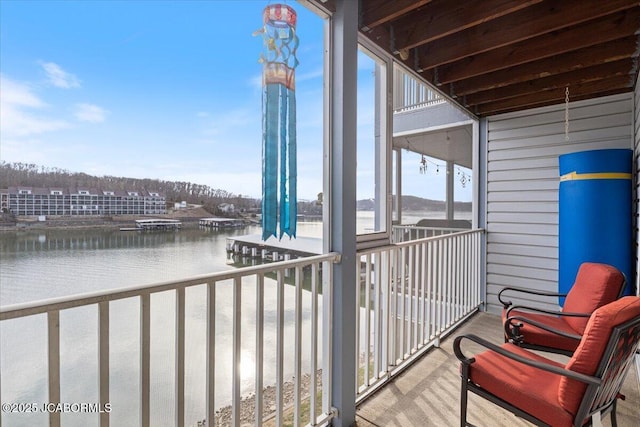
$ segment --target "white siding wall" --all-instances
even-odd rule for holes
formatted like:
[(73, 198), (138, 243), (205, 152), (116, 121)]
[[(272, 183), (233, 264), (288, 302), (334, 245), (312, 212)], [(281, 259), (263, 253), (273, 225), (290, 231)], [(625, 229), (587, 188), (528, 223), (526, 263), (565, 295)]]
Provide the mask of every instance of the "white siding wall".
[[(570, 141), (565, 141), (564, 104), (490, 117), (487, 121), (487, 180), (486, 221), (487, 237), (486, 284), (488, 311), (500, 312), (497, 294), (504, 286), (510, 286), (557, 292), (558, 268), (558, 156), (566, 153), (594, 149), (633, 148), (633, 95), (627, 94), (570, 103)], [(547, 304), (540, 302), (540, 297), (526, 301), (543, 308), (557, 308), (557, 303)]]

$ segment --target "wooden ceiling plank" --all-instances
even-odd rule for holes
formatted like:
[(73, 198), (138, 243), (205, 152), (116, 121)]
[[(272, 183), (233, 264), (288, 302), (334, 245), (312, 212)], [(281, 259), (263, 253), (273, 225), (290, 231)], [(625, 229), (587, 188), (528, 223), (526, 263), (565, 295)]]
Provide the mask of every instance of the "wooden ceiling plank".
[(419, 69), (428, 69), (454, 62), (464, 58), (520, 42), (581, 23), (585, 22), (623, 10), (638, 6), (638, 2), (629, 0), (611, 0), (591, 3), (589, 7), (585, 7), (583, 0), (549, 0), (519, 11), (431, 42), (420, 48), (421, 54)]
[(640, 19), (640, 8), (636, 8), (590, 23), (581, 24), (577, 26), (541, 36), (534, 39), (511, 46), (496, 49), (481, 55), (469, 57), (451, 64), (438, 68), (438, 81), (433, 83), (440, 84), (449, 83), (469, 78), (561, 54), (631, 36), (637, 32)]
[(633, 67), (632, 61), (627, 58), (618, 61), (596, 65), (578, 70), (555, 75), (549, 77), (536, 79), (499, 88), (488, 90), (464, 96), (465, 104), (468, 107), (500, 100), (525, 96), (529, 94), (561, 88), (614, 77), (627, 75), (631, 78)]
[[(565, 88), (553, 89), (555, 90), (542, 91), (524, 96), (502, 100), (480, 105), (474, 109), (476, 113), (482, 116), (508, 110), (521, 110), (531, 108), (544, 103), (549, 104), (564, 102), (565, 96)], [(633, 85), (633, 79), (628, 76), (617, 76), (611, 78), (570, 86), (570, 101), (574, 101), (581, 97), (591, 98), (604, 93), (628, 91)]]
[[(493, 111), (489, 110), (485, 110), (481, 113), (477, 111), (475, 114), (480, 117), (487, 117), (485, 116), (500, 114), (524, 110), (522, 109), (530, 109), (552, 105), (557, 105), (562, 101), (555, 99), (557, 100), (549, 100), (534, 104), (527, 105), (525, 108), (520, 108), (517, 106), (513, 106), (509, 108), (498, 109)], [(606, 91), (579, 96), (572, 98), (571, 102), (575, 102), (583, 100), (630, 92), (628, 88), (622, 88), (613, 90)]]
[(396, 38), (395, 42), (397, 49), (409, 49), (432, 41), (517, 11), (541, 2), (542, 0), (515, 1), (511, 0), (486, 0), (482, 2), (459, 2), (448, 0), (435, 0), (427, 6), (418, 11), (393, 22)]
[(455, 94), (458, 97), (478, 92), (502, 87), (530, 80), (549, 76), (628, 58), (637, 55), (638, 38), (634, 35), (622, 39), (573, 51), (544, 59), (515, 66), (463, 80), (454, 82)]
[(396, 0), (392, 1), (384, 0), (369, 0), (361, 2), (362, 11), (361, 12), (361, 20), (360, 24), (363, 31), (367, 31), (392, 20), (394, 20), (419, 8), (431, 2), (433, 0)]

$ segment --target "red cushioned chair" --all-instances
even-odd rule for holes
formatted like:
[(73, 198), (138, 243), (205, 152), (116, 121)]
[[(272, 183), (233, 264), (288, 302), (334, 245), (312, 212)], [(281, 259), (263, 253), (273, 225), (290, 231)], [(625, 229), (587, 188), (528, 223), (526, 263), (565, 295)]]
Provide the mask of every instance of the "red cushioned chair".
[[(585, 329), (589, 317), (596, 309), (617, 299), (622, 295), (625, 285), (624, 275), (614, 267), (606, 264), (586, 262), (581, 265), (577, 274), (575, 282), (568, 294), (563, 294), (533, 291), (507, 287), (499, 293), (498, 298), (504, 307), (502, 317), (505, 333), (505, 341), (510, 341), (521, 347), (568, 355), (570, 356), (575, 350)], [(553, 311), (534, 308), (521, 305), (513, 305), (511, 301), (506, 301), (504, 296), (505, 292), (530, 294), (547, 297), (565, 297), (564, 307), (559, 311)]]
[[(474, 335), (459, 335), (454, 341), (454, 353), (461, 362), (462, 389), (461, 394), (461, 426), (470, 426), (467, 422), (467, 395), (470, 391), (537, 425), (558, 427), (598, 425), (602, 415), (611, 412), (612, 426), (616, 426), (616, 403), (622, 383), (638, 348), (640, 337), (640, 297), (627, 296), (615, 301), (596, 310), (589, 319), (583, 336), (571, 359), (564, 365), (510, 343), (498, 346)], [(488, 349), (473, 357), (466, 357), (461, 350), (461, 342), (466, 339), (473, 341)]]

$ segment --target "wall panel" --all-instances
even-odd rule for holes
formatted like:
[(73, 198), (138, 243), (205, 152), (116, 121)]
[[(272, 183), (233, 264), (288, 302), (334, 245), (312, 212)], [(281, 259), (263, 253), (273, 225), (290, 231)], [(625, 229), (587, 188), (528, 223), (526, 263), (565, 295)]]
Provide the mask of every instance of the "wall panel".
[[(558, 268), (558, 156), (572, 152), (597, 149), (630, 148), (634, 146), (634, 98), (631, 93), (569, 103), (569, 141), (565, 139), (565, 104), (495, 116), (487, 118), (487, 172), (486, 193), (487, 265), (486, 286), (488, 311), (499, 312), (501, 308), (497, 300), (497, 293), (505, 286), (557, 292)], [(520, 300), (547, 309), (557, 308), (557, 300), (549, 304), (537, 296)], [(636, 157), (640, 156), (638, 129), (635, 125)], [(636, 105), (639, 97), (636, 93)]]

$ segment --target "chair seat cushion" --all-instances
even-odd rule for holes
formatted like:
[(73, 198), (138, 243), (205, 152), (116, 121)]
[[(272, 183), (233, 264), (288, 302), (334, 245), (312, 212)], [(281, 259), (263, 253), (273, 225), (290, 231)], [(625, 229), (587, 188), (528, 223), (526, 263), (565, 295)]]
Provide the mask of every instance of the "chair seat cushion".
[[(555, 334), (523, 322), (523, 326), (519, 329), (526, 344), (536, 345), (555, 348), (573, 352), (577, 347), (580, 341)], [(513, 310), (509, 314), (510, 317), (519, 316), (542, 323), (552, 328), (571, 334), (578, 334), (578, 331), (574, 330), (562, 317), (538, 313)], [(503, 325), (506, 320), (505, 316), (506, 310), (503, 310), (502, 317)]]
[[(560, 376), (552, 373), (531, 367), (505, 357), (494, 352), (488, 350), (475, 356), (475, 362), (471, 364), (469, 376), (471, 381), (496, 396), (511, 403), (518, 408), (538, 418), (544, 422), (557, 427), (572, 425), (573, 416), (562, 408), (558, 400), (558, 391)], [(502, 348), (532, 360), (563, 367), (563, 365), (509, 343), (504, 343)]]

